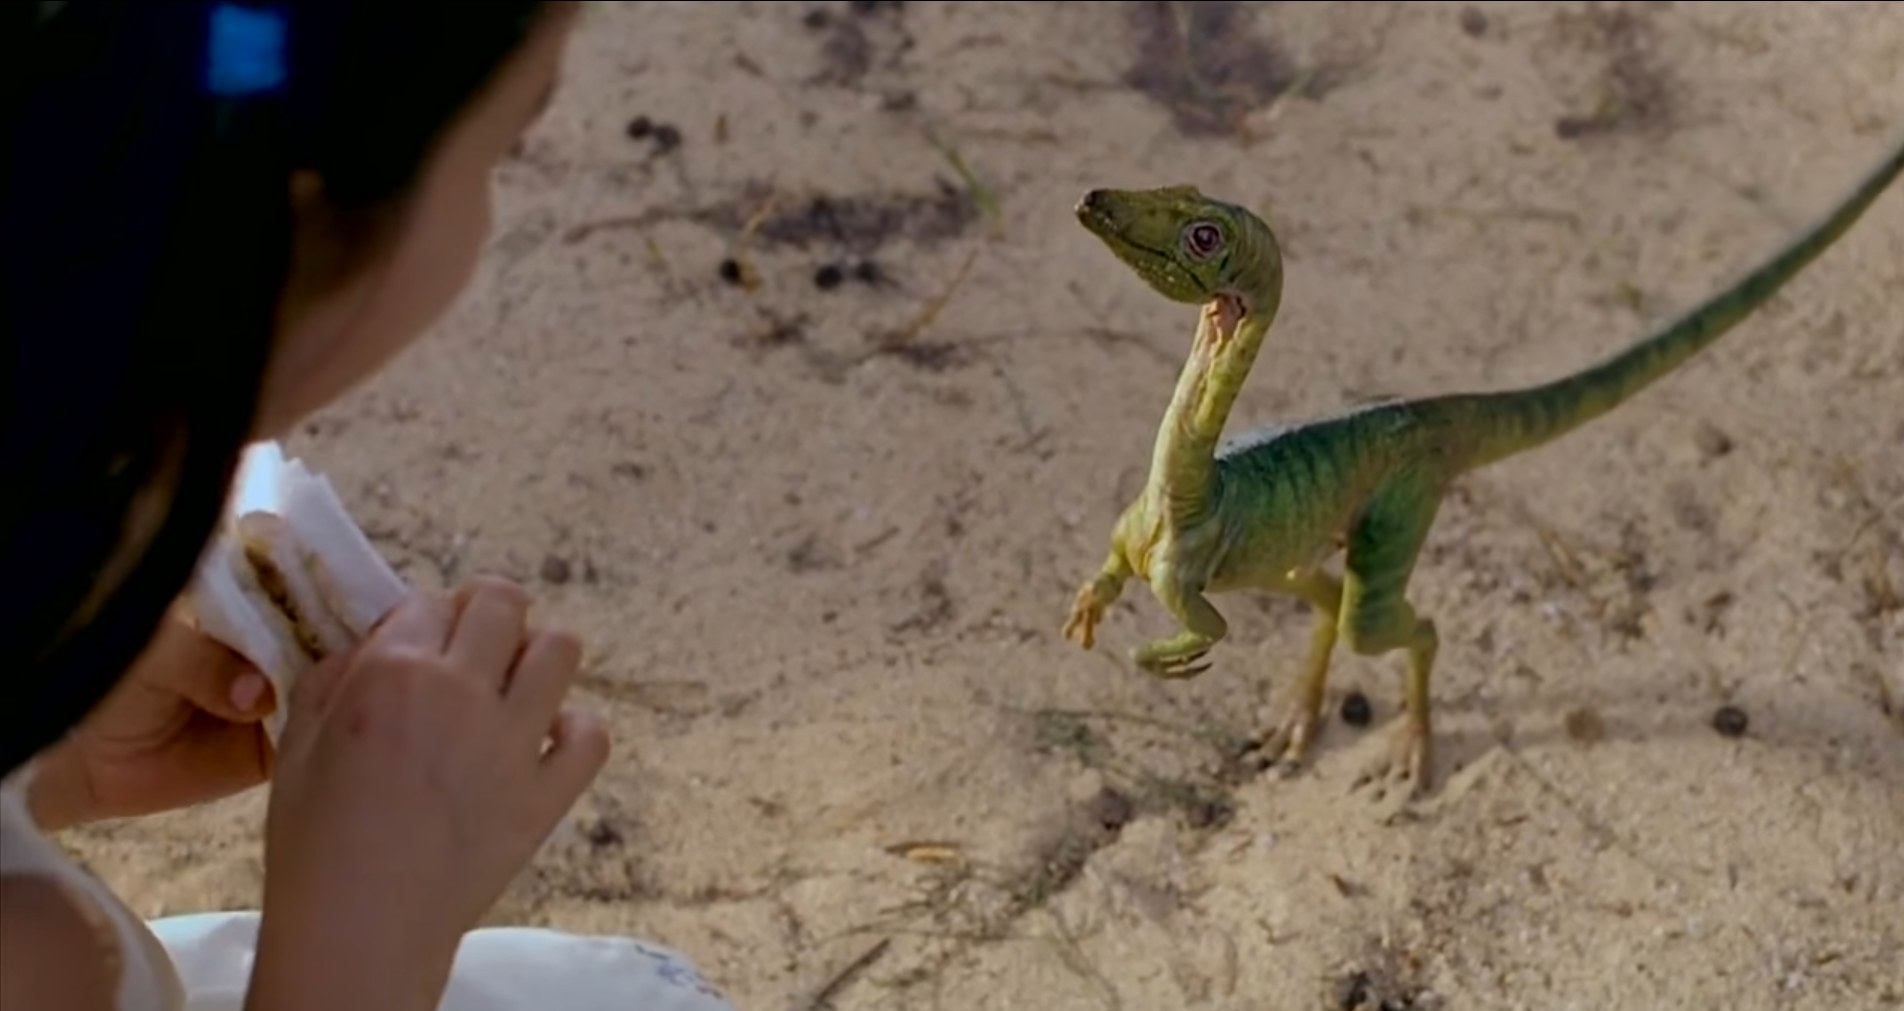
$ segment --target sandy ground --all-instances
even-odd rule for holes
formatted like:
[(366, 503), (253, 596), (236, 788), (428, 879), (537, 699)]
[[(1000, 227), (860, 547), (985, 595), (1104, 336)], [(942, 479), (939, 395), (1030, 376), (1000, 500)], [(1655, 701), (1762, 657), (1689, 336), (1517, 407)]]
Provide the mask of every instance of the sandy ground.
[[(1376, 722), (1360, 730), (1333, 716), (1308, 772), (1238, 777), (1225, 750), (1282, 700), (1307, 638), (1306, 614), (1287, 602), (1219, 598), (1234, 632), (1195, 682), (1148, 681), (1121, 657), (1167, 623), (1141, 587), (1116, 608), (1095, 654), (1062, 643), (1056, 630), (1140, 472), (1194, 319), (1118, 268), (1069, 216), (1084, 188), (1188, 182), (1267, 211), (1288, 244), (1284, 312), (1231, 425), (1316, 415), (1365, 398), (1542, 380), (1610, 352), (1759, 258), (1842, 194), (1904, 130), (1904, 6), (1893, 4), (1200, 4), (1193, 16), (1154, 4), (684, 4), (600, 4), (580, 35), (561, 103), (500, 179), (502, 211), (483, 289), (393, 371), (310, 426), (292, 447), (329, 471), (389, 555), (426, 586), (494, 570), (536, 583), (549, 613), (586, 633), (593, 656), (587, 692), (619, 729), (614, 763), (495, 919), (646, 936), (685, 949), (747, 1009), (1879, 1008), (1904, 1004), (1904, 198), (1897, 191), (1772, 306), (1677, 376), (1562, 444), (1475, 475), (1447, 503), (1413, 585), (1441, 629), (1439, 793), (1406, 810), (1351, 789), (1396, 710), (1399, 661), (1339, 657), (1331, 701), (1366, 690)], [(77, 850), (148, 914), (254, 904), (262, 795), (193, 814), (73, 833)], [(1750, 718), (1742, 738), (1714, 732), (1714, 711), (1732, 703)]]

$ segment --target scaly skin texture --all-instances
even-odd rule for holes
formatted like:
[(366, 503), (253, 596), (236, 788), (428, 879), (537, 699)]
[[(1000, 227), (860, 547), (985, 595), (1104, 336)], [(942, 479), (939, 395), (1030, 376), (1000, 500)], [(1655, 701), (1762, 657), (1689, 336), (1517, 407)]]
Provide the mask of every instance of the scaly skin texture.
[[(1383, 761), (1361, 779), (1420, 795), (1431, 783), (1430, 683), (1439, 641), (1435, 622), (1412, 607), (1407, 590), (1417, 559), (1451, 481), (1469, 471), (1546, 443), (1612, 409), (1671, 371), (1747, 317), (1849, 229), (1904, 167), (1904, 148), (1899, 148), (1825, 219), (1737, 282), (1600, 365), (1539, 386), (1504, 392), (1450, 395), (1387, 403), (1256, 436), (1219, 451), (1223, 426), (1281, 304), (1282, 262), (1275, 234), (1256, 214), (1185, 186), (1140, 190), (1093, 190), (1075, 210), (1080, 223), (1158, 293), (1176, 302), (1203, 306), (1192, 347), (1156, 436), (1148, 483), (1117, 519), (1101, 569), (1078, 590), (1063, 635), (1090, 650), (1103, 615), (1133, 576), (1144, 581), (1181, 630), (1138, 646), (1131, 657), (1141, 669), (1160, 678), (1191, 678), (1209, 667), (1202, 658), (1227, 635), (1227, 623), (1208, 597), (1241, 589), (1292, 595), (1314, 608), (1312, 642), (1286, 714), (1257, 745), (1263, 760), (1301, 762), (1318, 730), (1330, 660), (1338, 641), (1364, 657), (1406, 653), (1405, 708)], [(1340, 578), (1322, 568), (1340, 550), (1344, 556)]]

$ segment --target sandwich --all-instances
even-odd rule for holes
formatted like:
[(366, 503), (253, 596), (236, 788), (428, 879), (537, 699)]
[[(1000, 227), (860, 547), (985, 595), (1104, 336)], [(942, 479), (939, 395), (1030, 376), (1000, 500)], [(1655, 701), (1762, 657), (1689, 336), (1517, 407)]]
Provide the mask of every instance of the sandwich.
[(225, 515), (184, 596), (184, 609), (200, 630), (254, 664), (273, 686), (276, 704), (265, 725), (274, 747), (284, 727), (293, 683), (304, 671), (363, 640), (382, 618), (410, 595), (411, 588), (391, 569), (347, 511), (327, 479), (295, 459), (287, 459), (276, 442), (260, 442), (248, 448), (240, 464)]

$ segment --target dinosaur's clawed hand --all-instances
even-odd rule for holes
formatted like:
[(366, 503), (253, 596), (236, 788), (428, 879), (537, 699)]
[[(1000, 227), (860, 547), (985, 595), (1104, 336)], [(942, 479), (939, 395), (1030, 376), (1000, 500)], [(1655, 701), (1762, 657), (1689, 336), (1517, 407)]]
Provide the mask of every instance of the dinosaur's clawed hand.
[(1063, 626), (1062, 635), (1067, 641), (1074, 641), (1085, 650), (1093, 649), (1095, 642), (1095, 627), (1102, 619), (1106, 605), (1098, 594), (1096, 581), (1085, 583), (1077, 592), (1070, 616)]
[(1207, 663), (1197, 664), (1209, 651), (1207, 644), (1185, 649), (1172, 640), (1159, 640), (1144, 645), (1133, 651), (1132, 659), (1141, 669), (1156, 677), (1173, 680), (1187, 679), (1196, 676), (1209, 669), (1211, 665)]

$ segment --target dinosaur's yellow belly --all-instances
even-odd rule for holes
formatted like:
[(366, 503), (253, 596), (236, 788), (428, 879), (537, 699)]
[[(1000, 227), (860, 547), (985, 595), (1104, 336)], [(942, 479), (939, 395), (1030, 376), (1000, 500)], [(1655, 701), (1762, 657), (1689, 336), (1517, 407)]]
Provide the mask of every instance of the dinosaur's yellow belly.
[(1339, 549), (1347, 518), (1339, 509), (1295, 508), (1269, 515), (1259, 515), (1228, 524), (1217, 551), (1208, 579), (1208, 592), (1218, 593), (1248, 589), (1276, 591), (1286, 587), (1297, 573), (1315, 570)]

